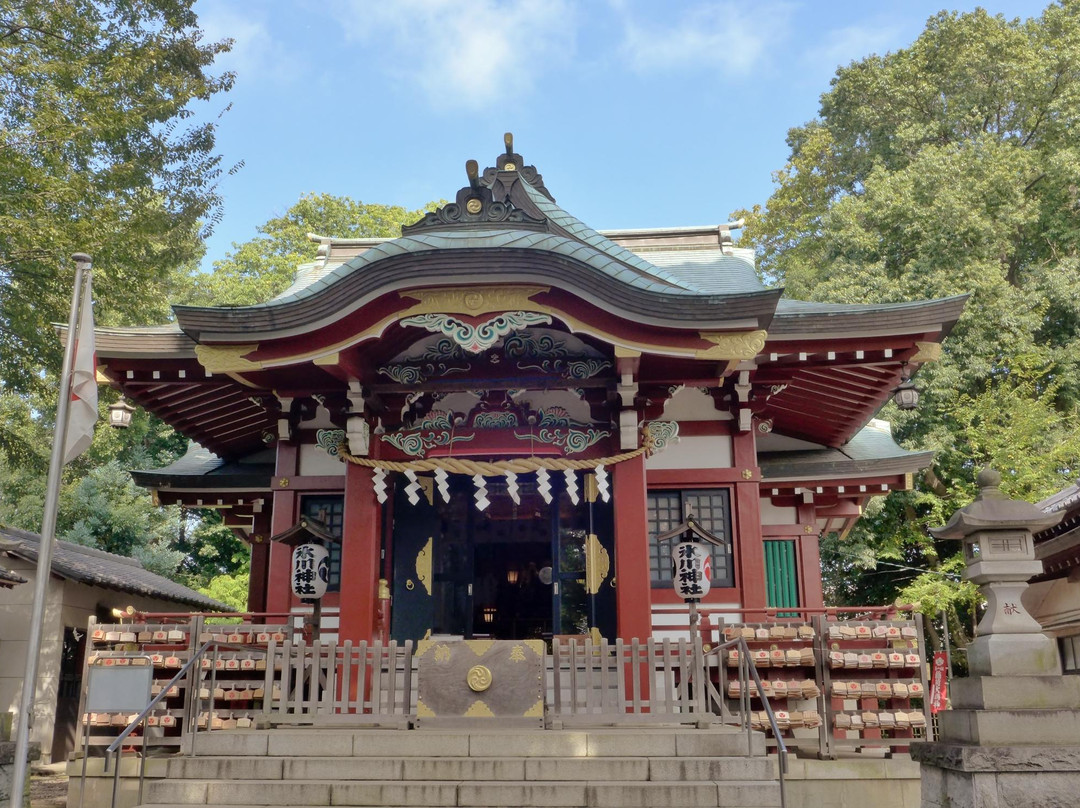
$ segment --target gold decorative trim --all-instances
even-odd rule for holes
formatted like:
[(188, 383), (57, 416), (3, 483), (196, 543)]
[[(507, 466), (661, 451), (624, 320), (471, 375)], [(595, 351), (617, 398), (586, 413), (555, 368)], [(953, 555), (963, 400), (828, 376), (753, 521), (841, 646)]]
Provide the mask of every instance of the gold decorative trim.
[(599, 490), (595, 473), (587, 473), (584, 477), (583, 494), (587, 503), (595, 503), (599, 497)]
[(532, 707), (523, 713), (523, 717), (534, 718), (542, 718), (544, 715), (544, 706), (543, 699), (539, 699)]
[(480, 700), (476, 700), (463, 715), (466, 717), (483, 717), (485, 718), (496, 717), (489, 707)]
[(585, 541), (586, 559), (586, 589), (588, 594), (596, 594), (609, 574), (611, 565), (610, 556), (595, 534), (589, 533)]
[(939, 360), (942, 354), (942, 345), (936, 342), (922, 341), (918, 341), (914, 343), (918, 352), (907, 361), (921, 363)]
[(465, 640), (465, 644), (477, 657), (481, 657), (491, 649), (494, 644), (494, 640)]
[(227, 373), (259, 370), (263, 368), (262, 362), (247, 360), (245, 356), (256, 351), (260, 346), (256, 344), (244, 345), (195, 345), (195, 351), (198, 362), (207, 371), (213, 373)]
[(313, 365), (321, 367), (328, 366), (336, 366), (340, 360), (340, 352), (335, 351), (335, 352), (315, 357), (312, 361)]
[(714, 343), (713, 347), (695, 352), (695, 358), (713, 360), (753, 359), (764, 349), (767, 336), (767, 331), (761, 329), (747, 332), (721, 333), (699, 332), (699, 336), (704, 340)]
[(638, 358), (642, 355), (642, 351), (619, 345), (614, 346), (614, 356), (617, 358), (624, 358), (631, 359)]
[(111, 384), (112, 380), (101, 370), (105, 366), (100, 366), (95, 368), (95, 380), (97, 384)]
[(431, 585), (433, 537), (429, 537), (426, 543), (417, 555), (415, 563), (416, 577), (429, 596), (433, 593)]
[(487, 690), (491, 685), (493, 681), (491, 670), (483, 665), (474, 665), (468, 672), (466, 676), (466, 682), (469, 688), (475, 692), (482, 692)]
[(418, 699), (416, 713), (418, 717), (435, 717), (436, 715), (422, 700)]
[(530, 300), (533, 296), (550, 291), (549, 286), (473, 286), (469, 287), (450, 287), (404, 291), (399, 293), (400, 297), (418, 299), (419, 303), (396, 315), (398, 319), (420, 314), (436, 313), (475, 316), (487, 313), (519, 310), (540, 311), (545, 310)]

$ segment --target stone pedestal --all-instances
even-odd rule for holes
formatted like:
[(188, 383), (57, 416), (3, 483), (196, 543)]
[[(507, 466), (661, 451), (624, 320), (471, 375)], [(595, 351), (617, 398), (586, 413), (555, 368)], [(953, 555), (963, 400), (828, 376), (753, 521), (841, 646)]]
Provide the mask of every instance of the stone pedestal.
[(978, 627), (979, 637), (968, 647), (970, 677), (952, 682), (952, 709), (940, 713), (938, 741), (911, 745), (912, 758), (921, 763), (922, 808), (1072, 808), (1080, 804), (1080, 676), (1061, 676), (1057, 647), (1023, 608), (1021, 598), (1028, 577), (1041, 571), (1041, 562), (1035, 561), (1030, 533), (1060, 519), (1060, 514), (1047, 515), (1027, 503), (1005, 499), (996, 488), (1001, 476), (988, 470), (979, 474), (980, 495), (974, 503), (957, 512), (945, 527), (932, 531), (937, 537), (963, 539), (968, 564), (964, 577), (977, 583), (987, 600), (987, 612)]
[(1053, 675), (1016, 675), (1012, 676), (979, 676), (954, 681), (952, 693), (953, 709), (939, 713), (940, 731), (937, 742), (912, 744), (911, 757), (922, 764), (922, 807), (929, 808), (1072, 808), (1080, 804), (1080, 677)]

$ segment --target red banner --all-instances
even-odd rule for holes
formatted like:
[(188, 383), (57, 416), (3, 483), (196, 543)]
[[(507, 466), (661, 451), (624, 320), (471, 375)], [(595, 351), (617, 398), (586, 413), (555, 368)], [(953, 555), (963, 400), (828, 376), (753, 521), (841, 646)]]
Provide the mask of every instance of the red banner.
[(935, 652), (933, 656), (933, 665), (930, 692), (930, 707), (933, 715), (945, 709), (947, 704), (947, 685), (948, 681), (945, 652)]

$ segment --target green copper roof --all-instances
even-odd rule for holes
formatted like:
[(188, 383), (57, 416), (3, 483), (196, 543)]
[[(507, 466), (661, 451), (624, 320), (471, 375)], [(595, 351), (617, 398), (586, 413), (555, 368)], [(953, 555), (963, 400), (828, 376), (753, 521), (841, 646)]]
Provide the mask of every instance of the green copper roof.
[(764, 480), (819, 476), (904, 473), (916, 471), (929, 465), (933, 458), (933, 451), (917, 452), (907, 450), (897, 444), (891, 435), (891, 425), (887, 422), (874, 419), (839, 448), (826, 448), (814, 450), (763, 452), (758, 457)]
[[(346, 275), (357, 272), (378, 261), (400, 255), (453, 250), (500, 249), (527, 250), (552, 253), (583, 263), (623, 283), (650, 292), (683, 295), (708, 295), (639, 259), (631, 266), (621, 255), (636, 256), (596, 233), (596, 246), (552, 233), (507, 229), (485, 230), (444, 230), (419, 233), (380, 243), (291, 294), (257, 306), (277, 305), (300, 300), (330, 286)], [(600, 248), (605, 242), (615, 248), (615, 256)]]
[(529, 199), (554, 226), (576, 239), (613, 259), (637, 270), (644, 276), (661, 279), (672, 286), (690, 292), (701, 292), (701, 290), (672, 274), (656, 266), (589, 227), (565, 211), (550, 199), (522, 179), (521, 184)]

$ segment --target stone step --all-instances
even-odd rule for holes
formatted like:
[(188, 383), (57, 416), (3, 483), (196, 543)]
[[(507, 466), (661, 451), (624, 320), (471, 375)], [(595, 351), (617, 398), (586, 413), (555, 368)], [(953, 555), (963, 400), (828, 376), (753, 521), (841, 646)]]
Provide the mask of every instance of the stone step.
[(206, 756), (252, 757), (256, 756), (323, 757), (507, 757), (511, 758), (564, 757), (726, 757), (765, 754), (764, 734), (752, 732), (749, 751), (746, 732), (732, 728), (719, 727), (703, 730), (680, 730), (643, 728), (639, 730), (585, 731), (568, 730), (467, 732), (463, 731), (279, 729), (269, 730), (228, 730), (200, 734), (196, 741), (196, 754)]
[(203, 805), (318, 806), (400, 806), (433, 808), (437, 806), (518, 806), (522, 808), (675, 808), (694, 806), (698, 808), (774, 808), (780, 805), (779, 783), (758, 781), (692, 782), (518, 782), (372, 781), (336, 782), (312, 781), (256, 781), (238, 782), (165, 780), (146, 784), (146, 805), (154, 807)]
[(685, 757), (663, 758), (629, 757), (564, 757), (542, 758), (464, 757), (417, 758), (411, 757), (276, 757), (183, 757), (165, 761), (150, 761), (149, 775), (173, 779), (232, 780), (322, 780), (541, 781), (670, 781), (769, 780), (775, 777), (772, 760), (764, 757)]

